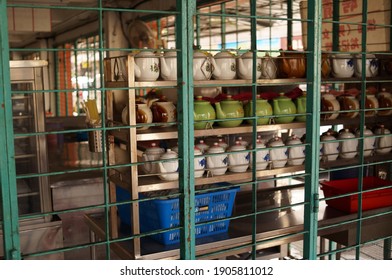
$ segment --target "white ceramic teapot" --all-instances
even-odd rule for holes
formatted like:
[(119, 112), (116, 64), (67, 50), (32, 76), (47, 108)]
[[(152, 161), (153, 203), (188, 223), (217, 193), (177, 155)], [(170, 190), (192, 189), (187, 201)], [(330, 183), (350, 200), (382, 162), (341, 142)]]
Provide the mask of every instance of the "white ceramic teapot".
[(324, 143), (320, 143), (321, 149), (320, 148), (321, 159), (324, 161), (332, 161), (336, 160), (339, 155), (339, 142), (336, 142), (337, 139), (329, 132), (327, 132), (320, 137), (320, 141)]
[(163, 180), (168, 181), (178, 180), (179, 175), (178, 171), (179, 167), (178, 159), (178, 154), (170, 149), (167, 149), (166, 152), (161, 155), (160, 160), (170, 160), (171, 161), (158, 162), (159, 172), (159, 178)]
[[(366, 54), (366, 77), (375, 77), (378, 75), (379, 67), (378, 60), (377, 60), (375, 55), (373, 54)], [(354, 64), (355, 76), (360, 78), (361, 76), (362, 78), (362, 54), (358, 54), (354, 55)]]
[(172, 47), (172, 50), (165, 52), (163, 56), (160, 57), (160, 64), (161, 76), (163, 80), (168, 80), (173, 81), (177, 80), (177, 53)]
[(337, 78), (349, 78), (353, 76), (354, 74), (354, 62), (352, 56), (349, 54), (339, 53), (341, 54), (335, 54), (331, 55), (332, 67), (332, 75)]
[[(268, 146), (270, 149), (269, 153), (270, 157), (271, 163), (272, 168), (280, 168), (285, 166), (287, 162), (287, 149), (285, 145), (280, 137), (275, 136), (268, 142)], [(277, 148), (280, 147), (282, 148)]]
[(160, 158), (164, 153), (165, 152), (163, 148), (158, 147), (156, 143), (151, 143), (151, 145), (147, 148), (146, 149), (142, 156), (143, 160), (144, 161), (145, 161), (144, 165), (142, 165), (142, 167), (147, 174), (155, 174), (159, 172), (159, 170), (158, 163), (152, 163), (149, 161), (155, 161), (160, 159)]
[(221, 175), (225, 174), (228, 168), (228, 158), (227, 154), (221, 154), (225, 152), (223, 148), (219, 146), (217, 142), (216, 142), (208, 149), (206, 157), (207, 163), (207, 168), (211, 173), (213, 176), (216, 175)]
[(218, 79), (226, 80), (235, 79), (236, 75), (236, 60), (235, 55), (228, 51), (222, 51), (218, 53), (217, 53), (212, 61), (213, 66), (214, 68), (212, 74), (214, 79), (220, 80)]
[[(364, 135), (363, 144), (363, 154), (365, 157), (370, 156), (373, 154), (375, 147), (376, 138), (371, 136), (374, 136), (373, 132), (369, 129), (364, 126), (363, 137)], [(358, 139), (360, 136), (360, 131), (358, 128), (355, 135)], [(360, 148), (358, 144), (358, 149)]]
[[(253, 52), (249, 51), (240, 56), (237, 60), (237, 73), (239, 78), (242, 79), (252, 79), (252, 75), (253, 75), (252, 71), (253, 67)], [(259, 79), (261, 75), (262, 69), (261, 62), (261, 58), (256, 58), (256, 79)]]
[(380, 125), (379, 127), (375, 129), (374, 133), (377, 135), (384, 135), (386, 136), (377, 137), (375, 147), (375, 152), (378, 154), (385, 154), (389, 153), (392, 149), (392, 136), (390, 130), (386, 128), (385, 127), (384, 125)]
[[(237, 152), (228, 155), (229, 169), (229, 171), (238, 173), (240, 172), (244, 172), (248, 169), (250, 160), (250, 156), (248, 151), (246, 151), (246, 147), (242, 145), (239, 141), (236, 141), (234, 145), (229, 148), (230, 153), (231, 152)], [(240, 151), (244, 151), (245, 152), (240, 152)]]
[(152, 52), (147, 50), (144, 50), (135, 55), (134, 60), (135, 61), (134, 66), (135, 78), (139, 81), (156, 81), (158, 78), (160, 74), (159, 64), (159, 60), (157, 56)]
[[(256, 170), (262, 170), (266, 169), (269, 163), (270, 159), (269, 151), (267, 150), (265, 145), (261, 139), (257, 139), (256, 142), (255, 149), (260, 149), (255, 152), (256, 158)], [(250, 156), (250, 168), (253, 168), (253, 154), (251, 151)]]
[(358, 139), (352, 139), (356, 137), (355, 136), (349, 129), (344, 129), (339, 132), (338, 139), (340, 140), (344, 140), (339, 142), (339, 154), (340, 158), (346, 159), (350, 159), (354, 158), (357, 154), (358, 143)]
[[(288, 138), (286, 142), (286, 146), (292, 146), (292, 147), (288, 147), (288, 160), (287, 164), (291, 166), (300, 165), (302, 165), (305, 159), (305, 147), (299, 137), (295, 135), (292, 135), (292, 136)], [(302, 145), (300, 146), (293, 146), (291, 145)]]
[(193, 54), (193, 79), (197, 81), (202, 80), (210, 80), (212, 75), (213, 69), (212, 58), (211, 54), (199, 50), (195, 50)]
[(198, 157), (202, 155), (204, 155), (203, 154), (200, 149), (199, 150), (196, 146), (194, 149), (194, 157), (195, 155), (194, 162), (194, 168), (195, 172), (193, 177), (198, 178), (202, 177), (205, 171), (206, 165), (206, 161), (205, 157)]
[(276, 59), (272, 57), (268, 54), (265, 55), (265, 56), (261, 58), (261, 74), (260, 78), (263, 79), (273, 79), (277, 78), (277, 73), (278, 69)]

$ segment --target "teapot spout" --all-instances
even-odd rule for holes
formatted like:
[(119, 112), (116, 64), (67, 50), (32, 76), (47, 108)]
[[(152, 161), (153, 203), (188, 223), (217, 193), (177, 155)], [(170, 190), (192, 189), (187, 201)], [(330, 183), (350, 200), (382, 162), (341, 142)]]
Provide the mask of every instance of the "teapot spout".
[(281, 110), (280, 111), (279, 101), (275, 99), (273, 101), (273, 111), (275, 115), (275, 112), (280, 112)]
[(143, 154), (142, 157), (144, 162), (145, 162), (143, 166), (144, 170), (148, 173), (151, 173), (152, 171), (152, 164), (150, 163), (148, 158), (146, 154)]
[(167, 178), (167, 174), (166, 174), (167, 172), (162, 163), (163, 162), (158, 162), (158, 167), (160, 175), (159, 176), (163, 178)]
[(218, 118), (223, 119), (221, 118), (226, 118), (226, 113), (224, 113), (221, 107), (221, 105), (218, 101), (216, 104), (215, 102), (216, 113)]
[(238, 59), (238, 69), (240, 73), (246, 73), (247, 71), (246, 67), (245, 66), (242, 58), (240, 56)]
[(170, 70), (166, 62), (166, 59), (164, 57), (160, 57), (160, 66), (161, 74), (163, 77), (167, 77), (170, 76)]
[(160, 98), (154, 98), (150, 99), (147, 99), (147, 102), (146, 103), (149, 108), (150, 108), (153, 103), (160, 100), (158, 99)]

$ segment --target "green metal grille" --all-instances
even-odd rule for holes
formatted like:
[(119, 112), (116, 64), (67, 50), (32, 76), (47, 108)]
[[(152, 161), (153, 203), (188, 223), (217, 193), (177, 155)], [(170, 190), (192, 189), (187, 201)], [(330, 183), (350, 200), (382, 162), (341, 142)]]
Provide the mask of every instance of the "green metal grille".
[[(391, 234), (387, 228), (392, 213), (390, 207), (369, 210), (362, 208), (369, 193), (364, 186), (364, 177), (373, 176), (391, 179), (391, 154), (365, 156), (365, 141), (372, 137), (377, 141), (391, 134), (366, 136), (364, 127), (375, 127), (381, 121), (390, 129), (390, 116), (376, 118), (366, 115), (374, 110), (379, 117), (386, 108), (366, 109), (366, 91), (390, 87), (387, 65), (391, 43), (377, 44), (371, 36), (377, 28), (390, 34), (391, 22), (377, 22), (369, 1), (309, 1), (305, 9), (302, 1), (173, 1), (173, 10), (145, 4), (115, 6), (112, 1), (87, 1), (80, 6), (20, 4), (0, 0), (3, 19), (7, 18), (7, 8), (21, 8), (48, 9), (52, 12), (85, 12), (96, 27), (82, 33), (75, 25), (65, 38), (59, 35), (46, 47), (8, 47), (8, 24), (1, 24), (2, 60), (0, 73), (2, 109), (0, 121), (6, 133), (1, 135), (1, 222), (5, 259), (54, 258), (77, 259), (87, 258), (110, 259), (257, 259), (272, 251), (266, 258), (283, 258), (296, 251), (302, 259), (333, 259), (355, 250), (355, 259), (364, 258), (363, 249), (373, 243), (383, 244), (383, 258), (390, 258)], [(305, 149), (305, 162), (298, 166), (275, 167), (276, 162), (271, 162), (267, 170), (257, 170), (257, 162), (247, 163), (250, 167), (244, 172), (227, 172), (223, 175), (212, 175), (211, 167), (201, 178), (195, 178), (196, 160), (213, 155), (194, 156), (194, 147), (202, 140), (210, 144), (223, 137), (232, 147), (240, 135), (251, 144), (245, 151), (254, 159), (259, 152), (268, 150), (271, 156), (279, 147), (255, 147), (259, 135), (265, 142), (277, 135), (284, 139), (296, 133), (304, 134), (302, 144), (287, 144), (285, 149), (300, 147)], [(228, 187), (217, 184), (223, 182), (239, 188), (231, 215), (217, 218), (219, 222), (231, 222), (227, 233), (198, 238), (199, 226), (213, 227), (217, 221), (197, 221), (201, 206), (194, 201), (207, 191), (222, 191)], [(206, 99), (218, 96), (247, 96), (252, 113), (246, 116), (215, 120), (213, 128), (195, 129), (194, 98), (202, 94)], [(248, 52), (251, 56), (250, 77), (224, 80), (214, 77), (202, 81), (195, 79), (194, 53), (216, 55), (222, 51), (231, 52), (238, 66), (240, 57)], [(16, 57), (30, 58), (33, 53), (49, 61), (50, 84), (43, 89), (16, 90), (11, 87), (9, 63), (10, 53)], [(257, 95), (293, 91), (306, 91), (306, 109), (302, 112), (280, 114), (275, 108), (268, 124), (257, 125), (262, 118), (256, 114)], [(38, 114), (45, 115), (46, 129), (41, 131), (15, 131), (12, 96), (32, 96), (44, 94), (48, 106)], [(161, 56), (170, 50), (176, 53), (177, 81), (139, 81), (135, 62), (139, 54), (155, 52)], [(379, 58), (380, 73), (375, 77), (367, 77), (364, 71), (356, 77), (343, 78), (324, 73), (324, 55), (334, 56), (340, 53), (361, 56), (361, 69), (367, 68), (367, 55), (374, 54)], [(326, 143), (319, 135), (329, 128), (336, 130), (346, 128), (360, 131), (353, 137), (360, 144), (356, 158), (326, 161), (319, 151)], [(48, 168), (16, 173), (14, 137), (19, 138), (44, 139), (48, 155)], [(325, 198), (319, 182), (339, 177), (360, 178), (351, 195), (358, 194), (358, 211), (348, 214), (326, 205), (334, 198), (348, 198), (347, 193)], [(65, 237), (51, 248), (26, 251), (20, 244), (25, 225), (18, 226), (18, 221), (43, 221), (40, 225), (53, 228)], [(142, 206), (157, 198), (163, 201), (175, 198), (179, 200), (178, 223), (172, 228), (152, 228), (145, 230), (146, 214), (152, 222), (153, 209), (146, 209)], [(173, 101), (176, 107), (176, 119), (167, 124), (157, 120), (143, 125), (139, 119), (137, 102), (156, 97)], [(22, 200), (18, 181), (28, 179), (48, 180), (51, 187), (42, 192), (41, 201), (50, 193), (50, 203), (39, 211), (17, 212)], [(174, 180), (160, 180), (157, 175), (142, 171), (145, 167), (174, 162), (169, 158), (146, 158), (144, 153), (153, 141), (163, 148), (171, 149), (178, 145), (178, 177)], [(258, 68), (267, 53), (276, 60), (280, 69), (287, 57), (301, 57), (306, 60), (306, 75), (283, 77), (281, 68), (277, 78), (260, 78)], [(331, 90), (358, 93), (358, 108), (341, 108), (333, 112), (324, 112), (323, 97)], [(139, 30), (154, 30), (155, 46), (140, 36), (136, 45), (131, 45), (133, 33), (127, 29), (132, 24), (142, 24)], [(96, 101), (98, 114), (96, 123), (87, 123), (81, 104), (89, 99)], [(155, 237), (172, 233), (172, 229), (179, 230), (179, 244), (165, 246), (156, 241)], [(83, 240), (76, 240), (66, 229), (78, 221)], [(278, 123), (278, 117), (305, 117), (306, 121)], [(226, 120), (240, 120), (242, 126), (227, 128), (221, 126)], [(326, 119), (332, 114), (358, 114), (355, 118)], [(232, 158), (244, 151), (227, 150), (220, 154)], [(359, 9), (361, 14), (356, 18), (343, 18)], [(391, 185), (377, 186), (379, 191), (390, 191)], [(370, 229), (376, 224), (380, 233), (373, 236)], [(343, 145), (348, 139), (335, 139), (332, 143)], [(350, 40), (348, 31), (362, 35)], [(292, 243), (294, 250), (284, 251), (284, 246)], [(126, 224), (122, 216), (125, 212), (130, 221)], [(297, 34), (300, 25), (304, 36)], [(127, 197), (121, 197), (121, 191), (126, 191)]]

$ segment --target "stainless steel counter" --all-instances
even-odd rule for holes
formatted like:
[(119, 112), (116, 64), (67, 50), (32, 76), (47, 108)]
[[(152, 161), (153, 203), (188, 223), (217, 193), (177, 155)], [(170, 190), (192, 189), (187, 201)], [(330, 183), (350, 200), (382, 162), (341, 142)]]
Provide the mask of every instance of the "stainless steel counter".
[[(85, 244), (89, 242), (89, 230), (86, 224), (83, 220), (83, 216), (87, 214), (102, 213), (103, 209), (99, 207), (104, 203), (104, 192), (103, 171), (100, 170), (92, 171), (88, 169), (93, 168), (98, 168), (102, 166), (102, 155), (98, 153), (90, 153), (87, 142), (68, 142), (52, 148), (49, 154), (50, 172), (59, 172), (55, 175), (50, 177), (50, 185), (52, 193), (54, 211), (60, 211), (58, 215), (62, 221), (64, 240), (64, 247), (70, 247)], [(82, 248), (64, 252), (64, 259), (90, 259), (90, 252), (88, 248)]]

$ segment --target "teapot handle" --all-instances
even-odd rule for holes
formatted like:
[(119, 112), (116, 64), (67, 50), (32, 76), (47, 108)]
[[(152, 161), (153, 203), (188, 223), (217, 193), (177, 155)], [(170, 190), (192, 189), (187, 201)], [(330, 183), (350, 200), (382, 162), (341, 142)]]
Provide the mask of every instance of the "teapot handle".
[[(377, 73), (378, 67), (378, 61), (376, 59), (372, 59), (370, 62), (370, 66), (369, 69), (372, 77), (375, 77)], [(373, 64), (374, 66), (373, 68), (372, 66)], [(374, 68), (374, 71), (373, 69)]]

